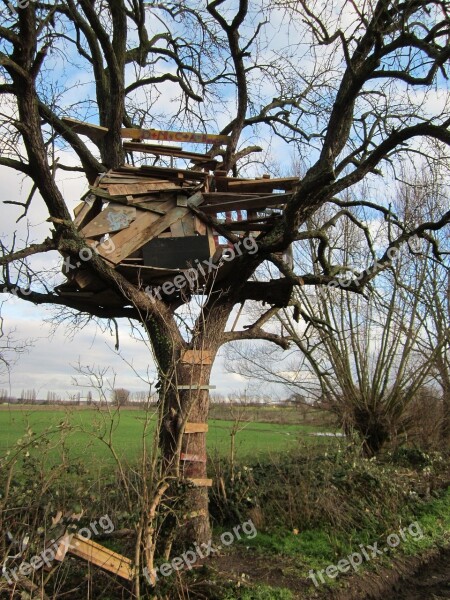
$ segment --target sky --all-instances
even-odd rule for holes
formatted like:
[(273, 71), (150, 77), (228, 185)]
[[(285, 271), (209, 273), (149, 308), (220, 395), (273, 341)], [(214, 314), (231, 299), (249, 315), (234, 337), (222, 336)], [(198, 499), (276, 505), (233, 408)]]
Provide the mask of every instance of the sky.
[[(115, 336), (91, 323), (80, 331), (73, 331), (63, 324), (55, 328), (54, 309), (35, 306), (11, 297), (2, 307), (7, 329), (13, 331), (16, 339), (31, 340), (28, 350), (13, 367), (9, 379), (0, 380), (0, 388), (8, 389), (12, 395), (19, 396), (22, 390), (35, 389), (39, 397), (46, 397), (47, 392), (52, 391), (67, 397), (78, 390), (71, 385), (75, 371), (73, 367), (79, 362), (116, 372), (116, 386), (136, 391), (145, 389), (145, 385), (134, 372), (130, 364), (143, 376), (149, 371), (149, 378), (154, 378), (155, 368), (148, 349), (143, 343), (132, 340), (126, 322), (120, 326), (120, 351), (124, 358), (114, 351)], [(15, 223), (21, 211), (19, 207), (0, 204), (0, 239), (11, 239), (14, 231), (18, 230), (17, 247), (23, 247), (28, 236), (28, 241), (43, 241), (50, 229), (46, 219), (48, 214), (42, 201), (37, 196), (33, 201), (27, 218)], [(68, 108), (77, 102), (84, 102), (94, 91), (88, 75), (75, 63), (60, 61), (57, 52), (49, 63), (57, 90), (61, 92), (60, 103)], [(283, 53), (293, 47), (302, 53), (302, 38), (300, 30), (291, 23), (287, 24), (282, 11), (272, 13), (264, 34), (270, 42), (269, 54)], [(21, 176), (8, 169), (0, 167), (0, 196), (2, 200), (23, 201), (29, 191), (29, 182), (23, 182)], [(86, 180), (80, 175), (58, 171), (58, 183), (71, 211), (79, 202), (79, 198), (86, 190)], [(248, 384), (239, 375), (225, 372), (220, 354), (213, 371), (212, 382), (219, 393), (226, 394), (243, 388)], [(270, 153), (267, 159), (276, 161), (287, 173), (292, 164), (292, 152), (280, 138), (275, 136), (265, 144)], [(228, 121), (227, 106), (231, 111), (234, 104), (234, 94), (225, 89), (221, 107), (214, 116), (215, 122), (208, 128), (213, 134)], [(161, 96), (152, 108), (154, 114), (170, 113), (170, 103), (175, 93), (173, 82), (161, 85)], [(431, 111), (438, 111), (448, 98), (446, 91), (436, 88), (423, 99), (418, 91), (417, 102), (424, 101)], [(33, 267), (38, 270), (52, 269), (56, 275), (59, 271), (61, 260), (55, 252), (33, 260)], [(330, 48), (316, 48), (314, 56), (319, 63), (329, 55)], [(64, 164), (73, 164), (77, 162), (71, 154), (60, 148), (59, 153)], [(261, 95), (271, 98), (272, 88), (266, 77), (262, 82)], [(351, 12), (343, 12), (338, 16), (342, 23), (351, 27)], [(314, 69), (316, 65), (305, 57), (301, 68), (308, 70)], [(250, 20), (257, 21), (262, 17), (255, 11)], [(57, 81), (61, 75), (65, 87)], [(8, 111), (8, 107), (2, 107), (2, 114)], [(336, 59), (328, 56), (331, 65)], [(146, 99), (137, 97), (141, 102)]]

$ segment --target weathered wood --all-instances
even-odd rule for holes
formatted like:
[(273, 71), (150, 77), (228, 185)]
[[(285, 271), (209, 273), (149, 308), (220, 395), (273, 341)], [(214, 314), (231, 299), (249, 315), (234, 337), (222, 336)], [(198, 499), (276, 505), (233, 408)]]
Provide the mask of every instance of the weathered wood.
[(200, 210), (206, 214), (216, 214), (222, 212), (227, 212), (237, 210), (244, 210), (263, 209), (270, 207), (286, 204), (292, 196), (291, 194), (273, 194), (265, 196), (259, 196), (254, 198), (250, 198), (230, 201), (213, 204), (203, 204)]
[(111, 204), (85, 226), (80, 232), (86, 237), (94, 237), (122, 230), (130, 225), (130, 223), (136, 219), (136, 208), (111, 203)]
[(295, 185), (299, 183), (299, 178), (295, 177), (288, 178), (261, 179), (257, 180), (244, 180), (236, 181), (238, 180), (228, 179), (228, 188), (230, 192), (237, 191), (247, 192), (256, 191), (254, 192), (261, 191), (270, 192), (277, 189), (288, 190), (292, 190)]
[[(205, 203), (209, 204), (220, 203), (230, 201), (240, 201), (244, 199), (260, 198), (265, 196), (261, 193), (245, 193), (223, 192), (208, 192), (203, 194), (205, 201)], [(266, 196), (271, 196), (272, 194), (270, 193)]]
[(65, 125), (69, 127), (76, 133), (81, 135), (85, 135), (94, 141), (98, 141), (104, 137), (108, 133), (108, 129), (104, 127), (80, 121), (79, 120), (67, 117), (62, 117), (61, 119)]
[(182, 226), (183, 230), (183, 236), (187, 237), (191, 236), (195, 236), (194, 221), (194, 216), (192, 213), (188, 213), (181, 221)]
[(161, 190), (177, 190), (179, 189), (174, 181), (167, 181), (156, 181), (154, 182), (150, 181), (143, 183), (132, 183), (120, 184), (102, 183), (102, 187), (105, 187), (111, 195), (132, 195), (140, 193), (143, 194), (151, 192), (157, 192)]
[[(104, 250), (100, 249), (99, 253), (115, 264), (117, 264), (122, 260), (167, 229), (174, 223), (180, 220), (189, 212), (189, 208), (179, 207), (175, 207), (165, 215), (161, 217), (156, 221), (153, 214), (148, 213), (136, 220), (127, 228), (110, 237), (115, 246), (115, 250), (107, 255)], [(203, 200), (202, 195), (198, 193), (189, 199), (193, 205), (199, 205)]]
[(213, 353), (208, 350), (185, 350), (181, 356), (180, 361), (187, 364), (206, 365), (212, 364), (213, 360)]
[(98, 277), (89, 270), (85, 269), (79, 269), (75, 272), (74, 279), (75, 281), (80, 288), (81, 289), (87, 291), (98, 291), (103, 289), (106, 287), (104, 282)]
[(194, 486), (199, 487), (211, 487), (213, 484), (213, 480), (208, 478), (188, 478), (185, 480), (193, 484)]
[(169, 156), (177, 158), (181, 158), (195, 162), (211, 162), (212, 158), (204, 154), (184, 151), (180, 148), (179, 149), (168, 146), (135, 142), (124, 142), (123, 146), (126, 151), (133, 151), (147, 153), (157, 156)]
[(216, 386), (204, 385), (199, 385), (193, 384), (191, 385), (181, 385), (177, 386), (178, 391), (179, 390), (205, 390), (216, 389)]
[(205, 235), (207, 231), (206, 225), (196, 216), (194, 218), (194, 229), (195, 233), (201, 235)]
[(74, 219), (74, 225), (79, 229), (81, 228), (100, 212), (102, 205), (102, 200), (93, 196), (90, 199), (89, 195), (84, 202), (84, 206), (78, 212)]
[(172, 141), (186, 143), (197, 143), (210, 144), (219, 143), (228, 144), (230, 139), (227, 135), (222, 135), (192, 132), (179, 132), (150, 129), (123, 128), (121, 131), (122, 138), (127, 138), (137, 140), (142, 140), (147, 139), (161, 141)]
[[(88, 540), (76, 534), (72, 534), (69, 539), (64, 538), (64, 545), (69, 542), (67, 552), (85, 560), (101, 568), (130, 581), (134, 575), (134, 570), (131, 560), (91, 540)], [(58, 555), (59, 547), (55, 558), (60, 561), (64, 559), (66, 553), (62, 550)]]
[(184, 431), (185, 434), (203, 433), (208, 432), (208, 424), (206, 423), (186, 423)]
[(142, 173), (147, 176), (151, 175), (156, 177), (161, 176), (171, 180), (179, 180), (181, 176), (188, 181), (203, 181), (207, 177), (207, 173), (200, 171), (184, 170), (172, 168), (159, 167), (147, 165), (142, 165), (140, 168)]
[(193, 454), (181, 453), (180, 456), (180, 461), (193, 462), (207, 463), (207, 459), (205, 456), (201, 456)]

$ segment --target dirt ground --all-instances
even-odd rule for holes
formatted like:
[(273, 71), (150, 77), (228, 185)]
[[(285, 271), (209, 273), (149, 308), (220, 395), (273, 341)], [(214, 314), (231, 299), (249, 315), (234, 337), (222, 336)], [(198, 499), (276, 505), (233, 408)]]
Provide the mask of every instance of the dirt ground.
[(412, 576), (400, 581), (395, 585), (395, 589), (389, 597), (389, 600), (439, 600), (450, 599), (450, 550), (447, 550), (429, 564), (422, 566), (416, 574)]
[[(308, 600), (315, 598), (322, 600), (332, 599), (359, 600), (450, 600), (450, 549), (443, 551), (427, 563), (414, 569), (409, 560), (403, 560), (401, 572), (408, 571), (412, 572), (403, 578), (395, 577), (395, 571), (386, 570), (381, 577), (384, 583), (380, 586), (380, 579), (352, 578), (347, 583), (347, 590), (342, 592), (320, 590), (317, 594), (299, 574), (295, 566), (295, 561), (272, 556), (270, 561), (254, 552), (242, 550), (217, 557), (210, 562), (217, 574), (228, 581), (241, 581), (243, 585), (250, 583), (261, 583), (288, 588), (295, 599)], [(392, 587), (386, 585), (386, 579), (395, 582)]]

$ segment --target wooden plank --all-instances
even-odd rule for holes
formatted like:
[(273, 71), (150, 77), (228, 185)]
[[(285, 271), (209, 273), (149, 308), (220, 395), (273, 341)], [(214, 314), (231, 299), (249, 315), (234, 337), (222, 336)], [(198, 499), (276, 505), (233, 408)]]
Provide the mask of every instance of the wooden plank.
[[(161, 217), (155, 222), (153, 214), (147, 213), (134, 221), (129, 227), (110, 237), (115, 246), (115, 250), (107, 255), (104, 249), (99, 249), (99, 254), (106, 257), (112, 263), (117, 264), (122, 260), (141, 247), (146, 243), (163, 232), (176, 222), (180, 220), (189, 212), (189, 208), (179, 207), (175, 207), (165, 215)], [(189, 199), (193, 205), (199, 205), (203, 200), (201, 193), (197, 193)]]
[(228, 144), (230, 140), (229, 136), (205, 133), (193, 132), (185, 132), (169, 131), (150, 129), (123, 128), (121, 131), (121, 137), (137, 140), (147, 139), (161, 141), (172, 141), (184, 143), (192, 143), (213, 144), (215, 143)]
[(177, 386), (178, 391), (179, 390), (205, 390), (216, 389), (216, 386), (202, 385), (198, 385), (192, 384), (194, 385), (181, 385)]
[(171, 181), (161, 181), (149, 182), (151, 181), (143, 183), (114, 184), (102, 183), (102, 187), (105, 187), (111, 195), (132, 195), (140, 193), (142, 194), (152, 192), (156, 192), (160, 190), (167, 190), (178, 189), (175, 182)]
[(74, 533), (69, 547), (68, 552), (118, 576), (128, 580), (132, 579), (134, 575), (134, 571), (131, 560), (91, 540), (88, 540)]
[(110, 203), (105, 209), (85, 226), (80, 232), (86, 237), (94, 237), (110, 233), (119, 231), (127, 227), (135, 220), (137, 215), (135, 207), (121, 206), (123, 205)]
[[(205, 203), (210, 204), (220, 203), (228, 201), (238, 201), (243, 199), (247, 199), (264, 197), (264, 194), (260, 193), (247, 193), (225, 192), (210, 192), (202, 194), (204, 195)], [(273, 194), (269, 193), (267, 196), (271, 196)]]
[(207, 177), (207, 173), (200, 171), (184, 170), (172, 168), (158, 167), (147, 165), (142, 165), (140, 168), (143, 174), (147, 176), (151, 175), (154, 176), (160, 176), (165, 177), (171, 180), (178, 180), (181, 174), (186, 180), (195, 181), (203, 181)]
[(186, 423), (184, 431), (185, 434), (203, 433), (208, 432), (208, 424), (206, 423)]
[(194, 218), (194, 229), (195, 233), (201, 235), (205, 235), (207, 229), (205, 223), (202, 222), (196, 215)]
[(237, 210), (244, 210), (263, 209), (270, 207), (286, 204), (291, 197), (291, 194), (273, 194), (266, 196), (260, 196), (253, 198), (229, 201), (215, 204), (204, 204), (201, 208), (202, 212), (209, 214), (216, 214), (222, 212), (227, 212)]
[(76, 206), (73, 210), (75, 218), (77, 216), (81, 210), (85, 207), (85, 202), (82, 202)]
[(261, 191), (270, 192), (277, 189), (288, 190), (292, 190), (295, 185), (299, 183), (299, 178), (295, 177), (289, 178), (278, 178), (270, 179), (248, 180), (234, 181), (230, 178), (228, 181), (228, 188), (230, 192), (237, 191), (247, 192), (254, 191)]
[(181, 453), (180, 456), (180, 460), (185, 461), (194, 462), (205, 463), (207, 462), (207, 458), (192, 454)]
[(81, 290), (90, 291), (98, 291), (104, 289), (106, 286), (104, 282), (98, 277), (89, 270), (83, 269), (79, 269), (75, 272), (74, 279)]
[(184, 237), (185, 234), (182, 222), (182, 220), (180, 220), (170, 226), (170, 230), (171, 236), (176, 237)]
[(146, 194), (149, 192), (157, 192), (161, 190), (177, 190), (179, 189), (174, 181), (168, 181), (162, 180), (153, 182), (132, 184), (128, 183), (123, 185), (122, 184), (114, 185), (109, 184), (105, 186), (111, 195), (118, 195), (123, 194), (127, 196), (131, 194)]
[(168, 146), (135, 142), (124, 142), (123, 146), (125, 151), (134, 151), (152, 154), (156, 156), (171, 156), (177, 158), (181, 158), (195, 162), (211, 162), (212, 158), (204, 154), (184, 151), (180, 148), (179, 149)]
[(61, 563), (64, 559), (69, 549), (74, 534), (65, 533), (62, 537), (57, 540), (59, 543), (54, 558)]
[(67, 117), (62, 117), (61, 119), (66, 126), (70, 127), (70, 129), (76, 133), (81, 135), (85, 135), (95, 142), (103, 138), (108, 132), (108, 128), (80, 121), (79, 120)]
[(79, 229), (83, 227), (86, 224), (95, 216), (100, 212), (102, 205), (102, 201), (94, 196), (92, 196), (92, 199), (88, 196), (84, 202), (85, 206), (80, 209), (74, 219), (74, 225)]
[(103, 189), (99, 187), (89, 186), (90, 194), (109, 202), (113, 201), (118, 202), (124, 204), (128, 204), (127, 196), (122, 194), (121, 195), (117, 194), (113, 197), (108, 192)]
[(208, 365), (212, 364), (213, 360), (213, 353), (208, 350), (185, 350), (180, 359), (182, 363), (201, 365)]
[(211, 487), (213, 484), (213, 480), (208, 478), (188, 478), (185, 480), (197, 487)]
[(188, 213), (181, 221), (182, 226), (184, 234), (183, 235), (187, 237), (190, 236), (194, 236), (195, 234), (194, 223), (194, 216), (192, 213)]

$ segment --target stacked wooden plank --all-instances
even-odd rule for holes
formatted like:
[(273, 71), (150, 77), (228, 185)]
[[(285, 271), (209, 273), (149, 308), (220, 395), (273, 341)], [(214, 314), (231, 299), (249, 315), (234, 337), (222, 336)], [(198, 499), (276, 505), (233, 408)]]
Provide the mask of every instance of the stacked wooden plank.
[[(144, 286), (160, 286), (203, 261), (212, 259), (217, 263), (229, 243), (223, 234), (228, 231), (239, 237), (258, 236), (271, 228), (291, 196), (298, 178), (271, 179), (268, 175), (255, 179), (248, 179), (227, 177), (227, 173), (217, 168), (217, 161), (204, 154), (183, 151), (179, 146), (142, 142), (146, 140), (193, 141), (184, 139), (188, 134), (161, 135), (166, 133), (153, 130), (127, 130), (121, 133), (133, 141), (124, 142), (125, 151), (152, 154), (157, 158), (163, 156), (176, 160), (184, 159), (193, 165), (192, 169), (144, 165), (137, 167), (125, 165), (100, 175), (83, 197), (80, 205), (76, 207), (74, 223), (86, 240), (87, 250), (95, 252), (132, 282)], [(125, 300), (111, 291), (90, 269), (89, 260), (76, 261), (75, 268), (66, 269), (67, 282), (58, 288), (60, 295), (75, 296), (83, 295), (84, 300), (103, 306), (122, 306)], [(97, 139), (106, 134), (105, 128), (66, 119), (66, 124), (71, 126), (77, 133)], [(206, 143), (223, 142), (223, 136), (208, 136), (194, 141)], [(217, 272), (218, 279), (225, 275), (226, 268)], [(200, 293), (202, 281), (199, 277)]]

